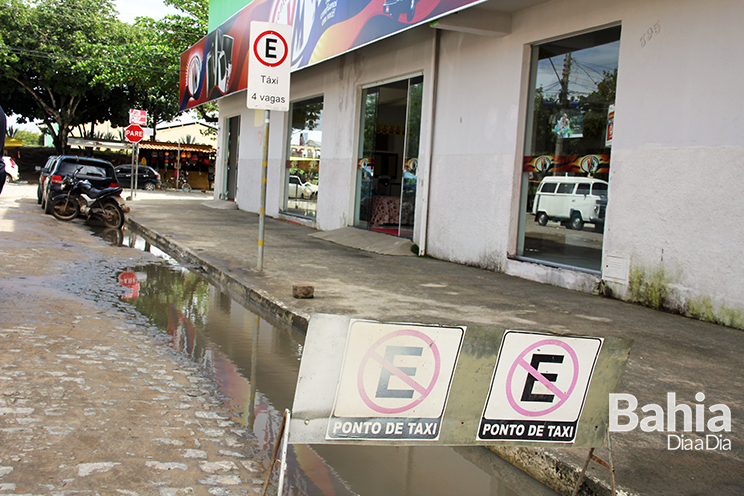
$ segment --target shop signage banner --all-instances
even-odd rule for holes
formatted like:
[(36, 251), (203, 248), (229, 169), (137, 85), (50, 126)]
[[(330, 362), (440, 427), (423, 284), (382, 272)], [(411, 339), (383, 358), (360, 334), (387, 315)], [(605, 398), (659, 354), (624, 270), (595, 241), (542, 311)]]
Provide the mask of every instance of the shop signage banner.
[(250, 22), (261, 21), (292, 26), (291, 57), (291, 71), (312, 65), (438, 18), (467, 6), (480, 3), (484, 0), (352, 0), (255, 0), (187, 50), (181, 54), (180, 109), (185, 110), (238, 91), (246, 89), (248, 56), (250, 48)]
[(632, 343), (627, 339), (557, 334), (486, 326), (442, 326), (425, 324), (385, 323), (340, 316), (317, 314), (312, 316), (304, 345), (290, 427), (290, 442), (303, 444), (456, 445), (499, 445), (581, 447), (598, 447), (605, 441), (609, 418), (609, 394), (617, 391)]
[(553, 155), (527, 156), (523, 157), (523, 172), (554, 173), (583, 173), (592, 175), (602, 173), (609, 173), (610, 161), (610, 154), (591, 154), (582, 156), (576, 155), (565, 155), (557, 156)]

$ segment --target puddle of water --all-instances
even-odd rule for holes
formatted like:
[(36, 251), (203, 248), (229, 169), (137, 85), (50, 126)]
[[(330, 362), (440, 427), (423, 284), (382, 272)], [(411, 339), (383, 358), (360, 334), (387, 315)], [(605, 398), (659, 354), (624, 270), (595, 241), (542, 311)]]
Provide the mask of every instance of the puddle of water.
[[(186, 269), (141, 237), (127, 232), (124, 241), (127, 246), (163, 255), (170, 263), (137, 266), (118, 274), (119, 285), (127, 289), (121, 299), (147, 318), (165, 335), (175, 350), (197, 363), (215, 381), (224, 400), (236, 419), (252, 431), (259, 441), (261, 449), (271, 454), (285, 409), (291, 409), (305, 335), (288, 326), (262, 318), (260, 309), (251, 310), (208, 282), (202, 276)], [(285, 494), (316, 496), (338, 496), (358, 494), (373, 496), (403, 495), (409, 496), (445, 494), (507, 496), (529, 495), (534, 496), (557, 494), (483, 448), (342, 446), (332, 445), (293, 445), (289, 450)]]

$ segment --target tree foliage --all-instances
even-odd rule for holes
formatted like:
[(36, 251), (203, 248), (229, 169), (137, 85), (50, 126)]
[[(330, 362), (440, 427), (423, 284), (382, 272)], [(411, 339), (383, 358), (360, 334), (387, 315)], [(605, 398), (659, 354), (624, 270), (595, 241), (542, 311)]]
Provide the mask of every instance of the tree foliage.
[[(208, 0), (166, 0), (166, 4), (173, 6), (182, 11), (184, 15), (169, 15), (160, 20), (155, 20), (145, 17), (138, 17), (132, 29), (133, 36), (127, 44), (115, 46), (100, 45), (95, 48), (99, 61), (118, 60), (121, 64), (113, 65), (100, 62), (97, 68), (97, 81), (113, 84), (124, 80), (132, 91), (134, 107), (147, 110), (150, 127), (154, 128), (161, 122), (173, 119), (179, 112), (179, 82), (180, 54), (206, 35), (208, 16)], [(152, 140), (157, 139), (153, 133)]]
[(117, 20), (115, 7), (111, 0), (0, 0), (0, 76), (6, 83), (0, 86), (0, 104), (8, 111), (21, 116), (26, 121), (41, 120), (52, 136), (58, 153), (65, 153), (68, 133), (75, 127), (107, 120), (119, 126), (128, 124), (128, 108), (147, 109), (152, 127), (177, 115), (180, 53), (207, 34), (208, 0), (166, 0), (166, 3), (183, 11), (185, 15), (172, 15), (158, 21), (140, 16), (134, 26)]
[(0, 75), (7, 83), (0, 86), (0, 99), (4, 108), (29, 120), (42, 120), (51, 133), (57, 150), (62, 153), (66, 147), (67, 136), (73, 127), (80, 124), (108, 119), (115, 121), (127, 103), (129, 97), (126, 85), (101, 84), (94, 79), (96, 75), (88, 63), (92, 53), (90, 47), (95, 44), (117, 45), (126, 41), (129, 32), (114, 17), (115, 10), (112, 0), (40, 0), (32, 5), (24, 0), (0, 0)]

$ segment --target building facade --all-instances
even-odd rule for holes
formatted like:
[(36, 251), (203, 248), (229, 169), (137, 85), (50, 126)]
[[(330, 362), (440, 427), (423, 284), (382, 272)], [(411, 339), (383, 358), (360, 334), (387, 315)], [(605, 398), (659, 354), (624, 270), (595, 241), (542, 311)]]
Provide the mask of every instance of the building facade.
[[(351, 226), (413, 239), (421, 254), (586, 292), (598, 292), (744, 328), (744, 301), (737, 284), (744, 276), (744, 226), (737, 220), (744, 203), (739, 191), (740, 157), (744, 155), (744, 130), (735, 110), (743, 97), (738, 89), (744, 70), (737, 62), (740, 19), (744, 18), (744, 4), (727, 0), (666, 2), (643, 0), (487, 0), (429, 20), (419, 10), (427, 5), (422, 1), (406, 10), (378, 13), (376, 22), (406, 24), (406, 29), (317, 62), (293, 68), (289, 112), (271, 112), (267, 214), (326, 231)], [(263, 140), (263, 112), (246, 109), (246, 91), (232, 91), (219, 98), (220, 128), (215, 176), (215, 197), (234, 200), (240, 209), (259, 212)], [(336, 2), (322, 1), (314, 7), (321, 16)], [(302, 48), (295, 33), (294, 50)]]

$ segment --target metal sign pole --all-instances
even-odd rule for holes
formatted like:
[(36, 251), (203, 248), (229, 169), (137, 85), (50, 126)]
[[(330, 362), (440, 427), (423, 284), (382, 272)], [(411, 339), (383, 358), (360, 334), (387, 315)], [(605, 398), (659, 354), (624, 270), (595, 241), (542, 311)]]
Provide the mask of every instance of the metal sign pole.
[[(135, 165), (136, 160), (135, 156), (137, 144), (136, 143), (132, 143), (132, 162), (131, 169), (133, 172)], [(130, 180), (130, 195), (129, 199), (134, 199), (134, 182), (131, 177)]]
[(282, 447), (281, 461), (278, 485), (278, 496), (283, 494), (285, 474), (287, 466), (286, 459), (287, 461), (287, 454), (289, 433), (291, 417), (291, 412), (287, 409), (285, 409), (285, 427), (281, 441)]
[(289, 108), (290, 56), (291, 26), (252, 20), (250, 27), (251, 37), (248, 59), (247, 99), (246, 104), (249, 109), (264, 110), (264, 138), (260, 201), (258, 253), (257, 269), (260, 273), (263, 269), (265, 224), (270, 110), (287, 112)]
[(134, 200), (138, 186), (138, 177), (139, 155), (139, 143), (136, 143), (134, 147), (135, 162), (133, 168), (133, 172), (132, 183), (133, 187), (132, 192), (132, 200)]
[(270, 110), (264, 110), (264, 140), (262, 164), (260, 202), (259, 225), (258, 254), (258, 259), (257, 270), (262, 272), (263, 268), (264, 239), (265, 229), (265, 216), (266, 202), (267, 180), (268, 154), (269, 131)]
[(291, 418), (289, 410), (285, 409), (282, 421), (276, 439), (269, 465), (262, 488), (261, 496), (265, 496), (270, 482), (274, 467), (279, 460), (277, 455), (281, 446), (282, 448), (282, 456), (280, 468), (280, 481), (277, 494), (281, 496), (283, 487), (284, 470), (286, 467), (286, 452), (288, 441), (288, 431)]

